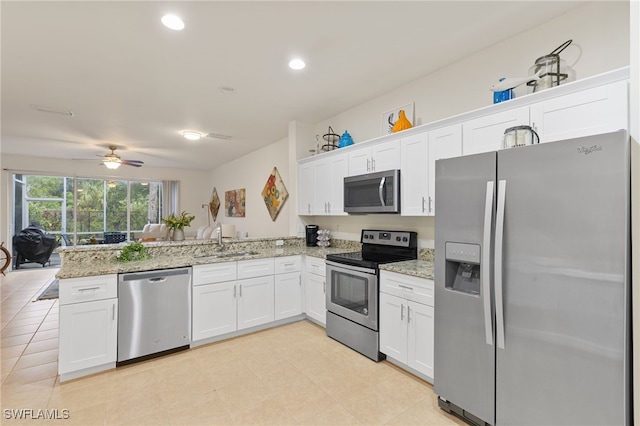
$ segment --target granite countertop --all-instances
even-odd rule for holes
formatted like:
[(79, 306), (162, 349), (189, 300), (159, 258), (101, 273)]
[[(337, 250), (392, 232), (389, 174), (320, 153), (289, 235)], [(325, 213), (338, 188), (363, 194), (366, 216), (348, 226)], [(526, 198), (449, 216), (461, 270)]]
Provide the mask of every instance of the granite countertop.
[[(253, 252), (257, 254), (219, 257), (215, 257), (216, 253), (211, 256), (200, 256), (189, 254), (168, 256), (164, 255), (158, 255), (144, 261), (118, 262), (115, 258), (109, 259), (95, 259), (95, 262), (88, 258), (87, 262), (64, 264), (55, 276), (59, 279), (76, 278), (80, 277), (112, 274), (172, 268), (255, 259), (289, 256), (305, 254), (313, 257), (324, 258), (330, 253), (339, 253), (349, 251), (348, 249), (330, 247), (326, 248), (314, 247), (285, 247), (283, 248), (249, 249), (240, 252)], [(229, 250), (220, 252), (225, 255), (234, 251)]]
[(389, 263), (380, 265), (380, 269), (392, 272), (433, 280), (434, 278), (434, 262), (431, 260), (411, 260), (407, 261)]

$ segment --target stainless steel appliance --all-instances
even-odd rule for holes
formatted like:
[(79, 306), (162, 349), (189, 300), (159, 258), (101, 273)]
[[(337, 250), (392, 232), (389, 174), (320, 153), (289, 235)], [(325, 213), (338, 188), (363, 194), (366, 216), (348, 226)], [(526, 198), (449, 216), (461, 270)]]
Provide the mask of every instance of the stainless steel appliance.
[(120, 274), (118, 278), (118, 364), (167, 351), (186, 349), (190, 346), (191, 324), (191, 267), (135, 273)]
[(379, 352), (378, 324), (379, 312), (379, 264), (413, 259), (417, 259), (417, 233), (406, 231), (394, 231), (362, 230), (361, 235), (362, 251), (328, 255), (326, 261), (327, 281), (326, 304), (327, 308), (326, 329), (327, 335), (376, 361), (384, 359), (384, 355)]
[(344, 179), (344, 211), (350, 214), (385, 213), (400, 213), (400, 170), (389, 170), (387, 171), (379, 172), (362, 175), (346, 177)]
[(507, 425), (631, 425), (631, 381), (630, 262), (630, 170), (629, 137), (625, 131), (436, 161), (436, 180), (435, 339), (434, 390), (439, 396), (439, 406), (476, 424)]

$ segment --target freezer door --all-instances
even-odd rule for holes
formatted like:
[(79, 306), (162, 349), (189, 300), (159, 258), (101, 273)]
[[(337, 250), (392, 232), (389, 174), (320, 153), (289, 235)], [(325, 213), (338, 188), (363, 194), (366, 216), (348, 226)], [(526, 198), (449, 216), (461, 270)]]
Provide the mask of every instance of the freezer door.
[[(617, 133), (498, 151), (498, 182), (504, 185), (504, 244), (501, 260), (496, 252), (495, 269), (502, 272), (503, 311), (496, 303), (497, 317), (504, 316), (504, 346), (497, 348), (496, 409), (496, 425), (631, 425), (629, 383), (631, 376), (629, 365), (630, 346), (629, 297), (629, 139), (625, 131)], [(500, 293), (500, 284), (496, 276), (496, 301)]]
[(490, 281), (491, 273), (490, 241), (494, 204), (494, 182), (496, 170), (496, 152), (436, 161), (436, 189), (435, 234), (435, 290), (434, 391), (443, 399), (490, 424), (494, 422), (494, 347)]

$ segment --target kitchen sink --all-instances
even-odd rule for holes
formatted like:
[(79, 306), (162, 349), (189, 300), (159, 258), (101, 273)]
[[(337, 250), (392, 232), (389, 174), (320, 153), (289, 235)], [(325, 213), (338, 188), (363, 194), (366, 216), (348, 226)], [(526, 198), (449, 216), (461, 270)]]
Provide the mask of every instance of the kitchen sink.
[(195, 258), (200, 259), (213, 259), (226, 258), (239, 257), (250, 256), (259, 254), (258, 252), (252, 251), (245, 251), (243, 252), (234, 252), (222, 253), (218, 253), (211, 255), (195, 256)]

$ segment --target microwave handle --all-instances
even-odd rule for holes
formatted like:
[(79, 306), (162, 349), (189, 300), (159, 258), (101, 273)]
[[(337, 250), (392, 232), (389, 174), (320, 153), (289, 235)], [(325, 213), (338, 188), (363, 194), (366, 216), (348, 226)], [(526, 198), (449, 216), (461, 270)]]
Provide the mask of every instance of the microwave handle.
[(386, 207), (386, 204), (384, 200), (383, 191), (386, 179), (386, 177), (382, 177), (380, 181), (379, 188), (379, 197), (381, 202), (381, 206)]

